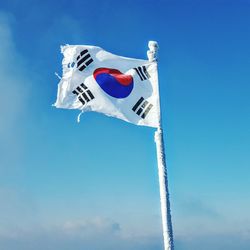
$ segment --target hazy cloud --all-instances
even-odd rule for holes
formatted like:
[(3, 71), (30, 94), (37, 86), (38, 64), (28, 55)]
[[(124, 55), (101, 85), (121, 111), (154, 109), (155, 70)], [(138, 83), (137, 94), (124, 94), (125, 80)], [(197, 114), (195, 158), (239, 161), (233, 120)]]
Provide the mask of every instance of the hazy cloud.
[(209, 203), (204, 202), (202, 199), (200, 199), (192, 197), (188, 197), (180, 202), (179, 207), (184, 209), (181, 209), (181, 213), (187, 216), (203, 217), (216, 218), (216, 219), (220, 217), (220, 215), (216, 210), (216, 209), (210, 206)]
[(17, 161), (20, 154), (21, 148), (19, 137), (20, 127), (25, 116), (25, 112), (27, 107), (30, 82), (30, 73), (28, 73), (27, 66), (24, 59), (17, 50), (12, 36), (11, 23), (15, 21), (11, 14), (0, 12), (0, 89), (0, 114), (1, 118), (0, 127), (0, 155), (1, 153), (0, 162), (0, 166), (1, 170), (10, 166)]
[[(202, 234), (198, 234), (196, 235), (187, 233), (186, 235), (180, 235), (176, 237), (175, 245), (177, 250), (212, 250), (210, 249), (217, 250), (249, 250), (250, 248), (250, 238), (248, 234), (247, 238), (245, 234), (247, 232), (243, 231), (238, 231), (236, 230), (232, 233), (222, 233), (224, 232), (218, 233), (207, 233), (203, 232)], [(232, 231), (234, 230), (233, 228)]]
[(180, 250), (211, 250), (209, 249), (218, 250), (225, 250), (223, 249), (232, 250), (245, 250), (250, 249), (250, 235), (247, 229), (248, 222), (245, 221), (244, 225), (237, 224), (232, 223), (232, 218), (228, 218), (217, 209), (215, 204), (211, 204), (209, 200), (190, 196), (186, 196), (180, 200), (175, 210), (175, 225), (174, 229), (175, 243), (175, 249)]
[(25, 64), (25, 61), (17, 50), (12, 36), (11, 25), (13, 18), (10, 14), (0, 12), (0, 41), (1, 39), (0, 48), (0, 112), (1, 116), (0, 131), (0, 135), (4, 136), (6, 132), (10, 132), (10, 130), (20, 118), (24, 110), (27, 103), (29, 76), (30, 73), (27, 72), (27, 68)]
[(0, 234), (6, 232), (16, 232), (17, 228), (21, 228), (32, 225), (36, 222), (37, 218), (37, 211), (35, 203), (30, 195), (26, 191), (19, 189), (12, 188), (0, 187)]

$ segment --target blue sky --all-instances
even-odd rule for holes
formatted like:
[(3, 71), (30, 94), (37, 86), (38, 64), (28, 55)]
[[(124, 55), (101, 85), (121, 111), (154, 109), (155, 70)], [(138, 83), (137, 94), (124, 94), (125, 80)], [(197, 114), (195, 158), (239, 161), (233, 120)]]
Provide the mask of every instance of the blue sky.
[(162, 244), (158, 183), (155, 146), (153, 141), (154, 129), (136, 126), (95, 113), (83, 114), (80, 125), (76, 121), (77, 111), (59, 110), (51, 106), (55, 101), (58, 80), (53, 72), (61, 73), (61, 63), (60, 44), (88, 44), (101, 46), (114, 54), (145, 59), (148, 40), (157, 40), (159, 44), (159, 75), (164, 128), (175, 242), (177, 250), (238, 249), (250, 249), (250, 191), (250, 73), (250, 2), (246, 0), (230, 1), (213, 0), (207, 1), (182, 0), (168, 1), (146, 0), (108, 1), (52, 1), (10, 0), (0, 4), (0, 147), (0, 249), (9, 250), (67, 250), (71, 249), (106, 250), (122, 249), (127, 250), (161, 250)]

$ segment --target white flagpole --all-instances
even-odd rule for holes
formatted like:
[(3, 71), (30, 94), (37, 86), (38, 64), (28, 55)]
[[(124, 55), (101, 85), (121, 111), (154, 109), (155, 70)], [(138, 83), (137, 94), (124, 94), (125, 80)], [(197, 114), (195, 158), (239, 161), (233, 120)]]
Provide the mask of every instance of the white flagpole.
[[(165, 158), (165, 154), (163, 136), (163, 131), (161, 123), (160, 100), (158, 81), (158, 75), (156, 74), (156, 78), (157, 90), (159, 98), (159, 124), (156, 132), (155, 133), (155, 140), (157, 152), (158, 170), (159, 181), (160, 193), (161, 212), (162, 218), (163, 236), (164, 242), (164, 250), (174, 250), (173, 234), (171, 217), (170, 204), (169, 198), (167, 168)], [(149, 41), (149, 50), (147, 53), (149, 61), (157, 61), (157, 54), (158, 46), (157, 42), (153, 41)]]

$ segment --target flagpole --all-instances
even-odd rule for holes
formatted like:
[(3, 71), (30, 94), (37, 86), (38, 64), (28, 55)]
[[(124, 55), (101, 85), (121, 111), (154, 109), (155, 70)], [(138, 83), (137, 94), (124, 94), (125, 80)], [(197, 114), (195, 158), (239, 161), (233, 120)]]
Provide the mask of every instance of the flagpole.
[[(163, 136), (163, 131), (161, 122), (160, 101), (159, 89), (158, 82), (158, 77), (156, 73), (156, 80), (157, 90), (159, 98), (159, 121), (157, 130), (155, 133), (155, 140), (157, 153), (158, 171), (159, 180), (160, 194), (161, 211), (162, 221), (163, 232), (164, 246), (164, 250), (174, 250), (173, 234), (171, 217), (170, 202), (169, 197), (168, 182), (167, 169), (165, 157), (165, 152)], [(151, 62), (155, 61), (157, 66), (157, 56), (158, 46), (157, 42), (153, 41), (149, 41), (149, 51), (147, 52), (148, 58)]]

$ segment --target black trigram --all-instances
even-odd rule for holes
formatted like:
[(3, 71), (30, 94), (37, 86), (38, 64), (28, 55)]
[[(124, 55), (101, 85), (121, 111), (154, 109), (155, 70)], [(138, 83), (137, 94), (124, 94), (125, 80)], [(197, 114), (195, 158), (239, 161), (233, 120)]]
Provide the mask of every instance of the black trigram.
[(134, 68), (137, 73), (139, 76), (141, 80), (142, 81), (146, 80), (150, 78), (150, 76), (147, 70), (146, 66), (140, 66), (136, 68)]
[(71, 92), (76, 95), (77, 95), (78, 98), (80, 102), (84, 105), (86, 104), (84, 103), (91, 101), (93, 98), (94, 100), (94, 95), (92, 93), (84, 83), (81, 83), (76, 89)]
[(142, 96), (133, 107), (132, 110), (139, 116), (144, 119), (147, 115), (153, 106), (154, 105), (150, 104), (147, 100), (145, 100)]
[(93, 62), (93, 59), (92, 59), (90, 54), (89, 54), (87, 49), (86, 49), (82, 51), (81, 51), (77, 58), (77, 68), (81, 71), (83, 71), (87, 66)]

